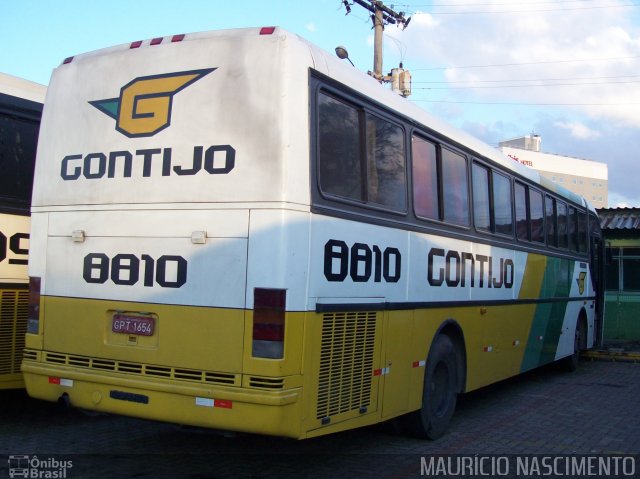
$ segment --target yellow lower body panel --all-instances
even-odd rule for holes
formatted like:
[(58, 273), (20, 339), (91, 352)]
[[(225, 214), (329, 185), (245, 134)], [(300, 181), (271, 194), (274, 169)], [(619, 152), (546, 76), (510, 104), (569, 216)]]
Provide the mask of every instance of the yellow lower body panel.
[(21, 389), (25, 387), (23, 376), (20, 372), (15, 374), (10, 374), (0, 375), (0, 390), (11, 389)]
[(35, 361), (25, 360), (22, 366), (27, 390), (30, 396), (49, 401), (55, 401), (64, 396), (73, 407), (110, 413), (188, 425), (226, 430), (296, 438), (304, 437), (300, 429), (300, 423), (289, 419), (301, 417), (301, 388), (273, 391), (263, 391), (254, 389), (177, 384), (166, 380), (158, 380), (130, 378), (123, 374), (118, 375), (84, 371), (71, 367), (52, 367)]

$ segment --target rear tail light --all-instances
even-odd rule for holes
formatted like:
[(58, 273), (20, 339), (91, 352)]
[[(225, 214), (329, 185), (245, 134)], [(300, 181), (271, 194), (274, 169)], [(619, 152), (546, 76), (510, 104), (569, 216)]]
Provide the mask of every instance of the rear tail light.
[(254, 288), (253, 341), (252, 355), (255, 357), (275, 359), (282, 359), (284, 351), (285, 323), (286, 290), (279, 289)]
[(28, 314), (27, 333), (34, 334), (38, 334), (39, 330), (40, 304), (41, 277), (29, 277), (29, 293)]

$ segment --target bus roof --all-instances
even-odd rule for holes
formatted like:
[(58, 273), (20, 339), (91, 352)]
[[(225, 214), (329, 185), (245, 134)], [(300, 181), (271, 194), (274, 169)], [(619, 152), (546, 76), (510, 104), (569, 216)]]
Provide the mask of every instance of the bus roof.
[[(76, 63), (84, 59), (132, 49), (146, 48), (168, 43), (197, 41), (219, 37), (243, 37), (263, 35), (278, 36), (285, 42), (300, 42), (308, 47), (310, 55), (304, 59), (300, 57), (300, 64), (308, 63), (308, 65), (364, 95), (444, 137), (454, 144), (473, 152), (480, 157), (488, 159), (564, 198), (586, 207), (595, 212), (594, 208), (582, 197), (557, 184), (547, 181), (536, 171), (512, 159), (496, 148), (455, 127), (381, 85), (370, 76), (296, 34), (287, 31), (279, 27), (252, 27), (166, 36), (131, 42), (73, 56), (65, 59), (64, 63)], [(40, 85), (14, 78), (14, 81), (23, 81), (34, 87), (46, 88)]]
[(0, 93), (44, 104), (47, 87), (43, 85), (10, 75), (4, 73), (0, 73)]

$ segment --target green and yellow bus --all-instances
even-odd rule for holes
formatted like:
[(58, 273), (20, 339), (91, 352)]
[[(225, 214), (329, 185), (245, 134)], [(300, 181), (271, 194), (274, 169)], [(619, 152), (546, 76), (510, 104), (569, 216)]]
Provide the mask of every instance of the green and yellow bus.
[(303, 439), (394, 419), (415, 436), (437, 438), (445, 432), (460, 394), (560, 359), (575, 367), (579, 350), (592, 347), (598, 314), (593, 259), (600, 236), (594, 211), (583, 199), (539, 178), (538, 174), (381, 87), (379, 83), (292, 33), (272, 27), (178, 35), (136, 42), (66, 59), (53, 73), (43, 118), (35, 177), (29, 271), (34, 292), (22, 370), (30, 396), (64, 402), (80, 408), (205, 427)]
[(39, 124), (47, 87), (20, 78), (0, 73), (0, 296), (0, 389), (15, 389), (25, 387), (20, 368), (27, 324), (28, 286), (29, 214)]

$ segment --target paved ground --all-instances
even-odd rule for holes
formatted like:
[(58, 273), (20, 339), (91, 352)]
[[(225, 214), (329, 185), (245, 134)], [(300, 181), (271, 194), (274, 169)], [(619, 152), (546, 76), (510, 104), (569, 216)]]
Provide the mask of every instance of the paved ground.
[[(362, 429), (305, 441), (298, 441), (247, 435), (235, 435), (113, 416), (90, 416), (78, 411), (59, 411), (55, 405), (26, 398), (20, 393), (0, 392), (0, 478), (7, 477), (8, 455), (37, 455), (39, 459), (71, 460), (74, 464), (65, 477), (132, 477), (141, 478), (164, 477), (214, 478), (355, 477), (400, 478), (420, 476), (421, 457), (438, 454), (640, 454), (640, 363), (583, 361), (576, 373), (564, 373), (553, 367), (547, 367), (461, 397), (449, 433), (438, 441), (423, 441), (399, 436), (380, 427)], [(636, 476), (640, 473), (636, 458)]]

